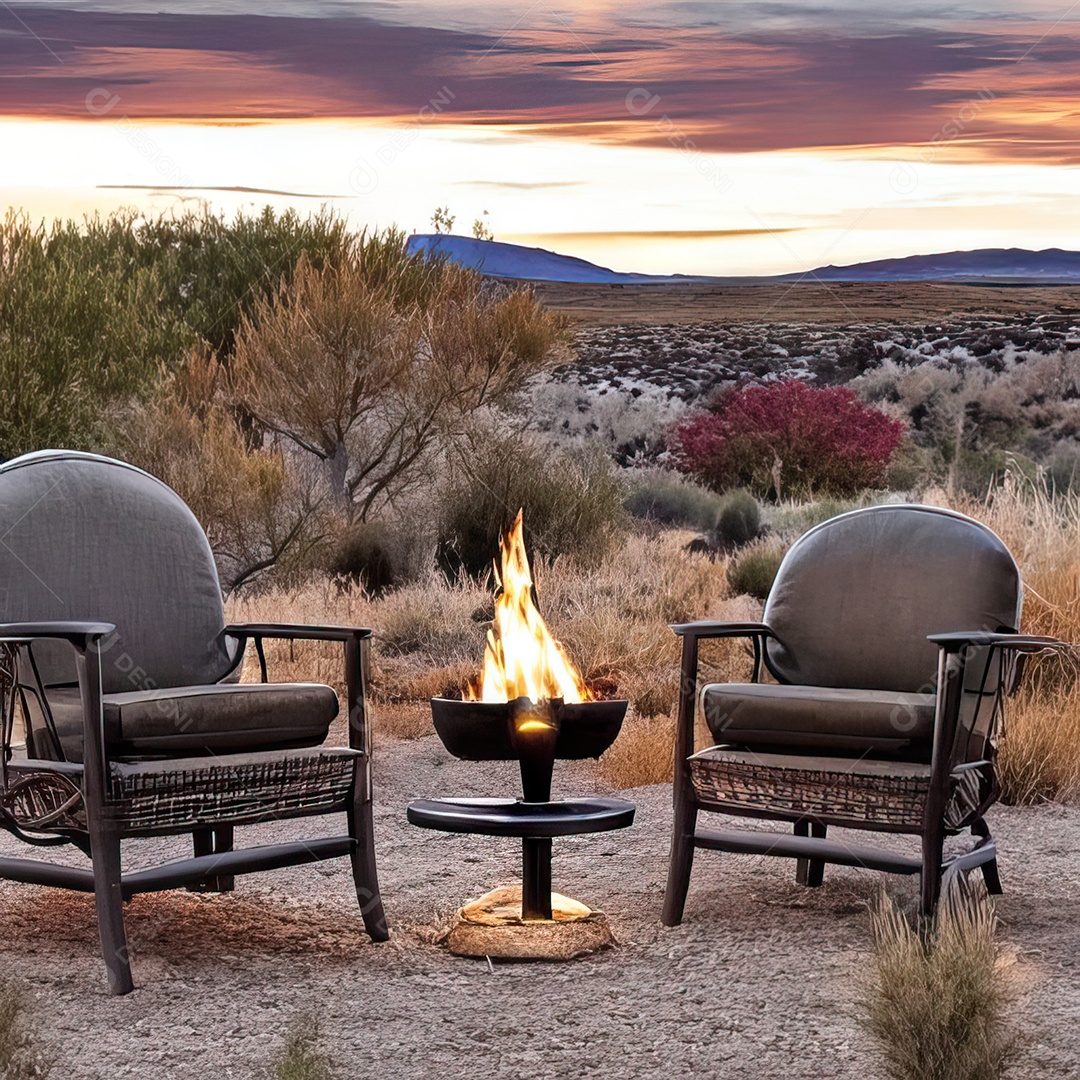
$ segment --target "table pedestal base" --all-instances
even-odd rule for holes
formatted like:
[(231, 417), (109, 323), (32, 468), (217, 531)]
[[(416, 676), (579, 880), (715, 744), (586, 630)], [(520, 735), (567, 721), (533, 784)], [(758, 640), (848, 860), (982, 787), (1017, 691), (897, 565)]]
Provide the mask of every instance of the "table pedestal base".
[(446, 947), (455, 955), (511, 960), (568, 960), (591, 954), (616, 943), (605, 915), (557, 893), (548, 893), (553, 916), (543, 920), (522, 915), (522, 887), (514, 885), (494, 890), (477, 900), (467, 903), (458, 913), (445, 938)]

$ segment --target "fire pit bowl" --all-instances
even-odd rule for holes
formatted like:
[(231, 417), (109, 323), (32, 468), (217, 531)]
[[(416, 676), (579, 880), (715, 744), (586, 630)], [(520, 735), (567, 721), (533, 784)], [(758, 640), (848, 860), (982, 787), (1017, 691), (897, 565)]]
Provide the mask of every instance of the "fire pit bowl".
[[(520, 760), (521, 744), (514, 745), (513, 722), (523, 709), (518, 702), (486, 702), (433, 698), (431, 704), (434, 727), (447, 750), (457, 758), (471, 761)], [(611, 700), (574, 703), (550, 703), (558, 726), (553, 758), (563, 760), (596, 758), (611, 746), (619, 732), (628, 706), (628, 701)]]

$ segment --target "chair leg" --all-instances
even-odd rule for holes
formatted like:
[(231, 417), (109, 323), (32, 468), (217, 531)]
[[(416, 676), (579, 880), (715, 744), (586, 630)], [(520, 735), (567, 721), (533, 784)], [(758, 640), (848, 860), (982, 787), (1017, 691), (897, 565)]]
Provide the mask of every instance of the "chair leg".
[(922, 837), (922, 860), (921, 883), (920, 914), (923, 918), (930, 918), (934, 913), (940, 893), (942, 876), (942, 863), (944, 843), (944, 833), (940, 828), (924, 833)]
[(349, 813), (349, 833), (357, 841), (351, 853), (352, 868), (357, 897), (366, 931), (373, 942), (387, 941), (390, 937), (378, 882), (373, 833), (373, 808), (370, 800), (356, 798)]
[[(234, 829), (232, 825), (217, 825), (214, 829), (214, 850), (215, 854), (231, 852), (234, 846)], [(235, 878), (231, 875), (222, 875), (215, 879), (216, 891), (223, 893), (234, 891), (235, 887)]]
[[(193, 830), (193, 852), (196, 857), (207, 856), (232, 851), (233, 847), (234, 834), (232, 825), (217, 825), (198, 828)], [(199, 893), (207, 893), (211, 892), (222, 893), (234, 891), (235, 879), (230, 875), (222, 875), (188, 887), (188, 891)]]
[[(988, 895), (1001, 895), (1003, 891), (1000, 878), (996, 857), (980, 865)], [(971, 834), (988, 841), (992, 839), (991, 833), (984, 819), (980, 818), (971, 825)]]
[(134, 988), (130, 967), (130, 957), (124, 924), (121, 874), (120, 836), (118, 832), (100, 824), (91, 824), (91, 851), (100, 941), (111, 993), (118, 996), (130, 993)]
[(665, 892), (662, 914), (662, 924), (669, 927), (678, 926), (682, 921), (694, 856), (694, 838), (698, 808), (695, 801), (684, 798), (676, 808), (674, 817), (667, 884)]
[[(801, 858), (797, 860), (796, 875), (797, 884), (808, 887), (820, 887), (823, 883), (825, 865), (824, 860)], [(812, 836), (823, 840), (827, 833), (827, 827), (819, 823), (802, 820), (795, 822), (794, 829), (795, 834), (801, 836)]]

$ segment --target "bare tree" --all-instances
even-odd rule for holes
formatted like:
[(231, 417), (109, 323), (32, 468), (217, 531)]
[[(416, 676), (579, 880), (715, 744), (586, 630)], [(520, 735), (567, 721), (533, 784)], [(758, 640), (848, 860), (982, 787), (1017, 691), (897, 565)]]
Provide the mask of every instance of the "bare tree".
[[(319, 462), (331, 505), (349, 522), (368, 519), (377, 509), (423, 478), (435, 451), (462, 433), (475, 410), (505, 402), (532, 375), (564, 357), (565, 330), (561, 320), (544, 310), (529, 290), (494, 287), (473, 271), (448, 263), (435, 263), (417, 289), (413, 258), (400, 253), (402, 274), (386, 274), (383, 263), (375, 284), (363, 257), (363, 243), (356, 257), (343, 266), (319, 271), (301, 264), (291, 284), (258, 308), (241, 326), (230, 371), (233, 399), (267, 430)], [(398, 280), (411, 282), (407, 296), (397, 286)]]
[(273, 567), (280, 573), (284, 565), (305, 566), (307, 553), (322, 540), (323, 525), (315, 503), (316, 486), (298, 462), (288, 460), (279, 443), (271, 438), (249, 446), (224, 393), (222, 369), (215, 358), (196, 350), (178, 371), (166, 377), (150, 399), (132, 406), (117, 448), (122, 456), (162, 479), (178, 492), (206, 530), (219, 567), (223, 587), (229, 592), (253, 581)]

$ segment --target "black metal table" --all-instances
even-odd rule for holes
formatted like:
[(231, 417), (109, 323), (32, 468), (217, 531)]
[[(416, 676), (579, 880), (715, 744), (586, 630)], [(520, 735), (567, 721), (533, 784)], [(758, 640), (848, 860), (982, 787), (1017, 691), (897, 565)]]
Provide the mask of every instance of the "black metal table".
[(628, 827), (634, 822), (635, 804), (622, 799), (605, 797), (549, 802), (528, 802), (518, 799), (491, 798), (431, 799), (414, 800), (407, 807), (408, 822), (416, 826), (450, 832), (521, 838), (523, 847), (522, 916), (528, 919), (551, 919), (551, 872), (552, 838), (608, 831)]

